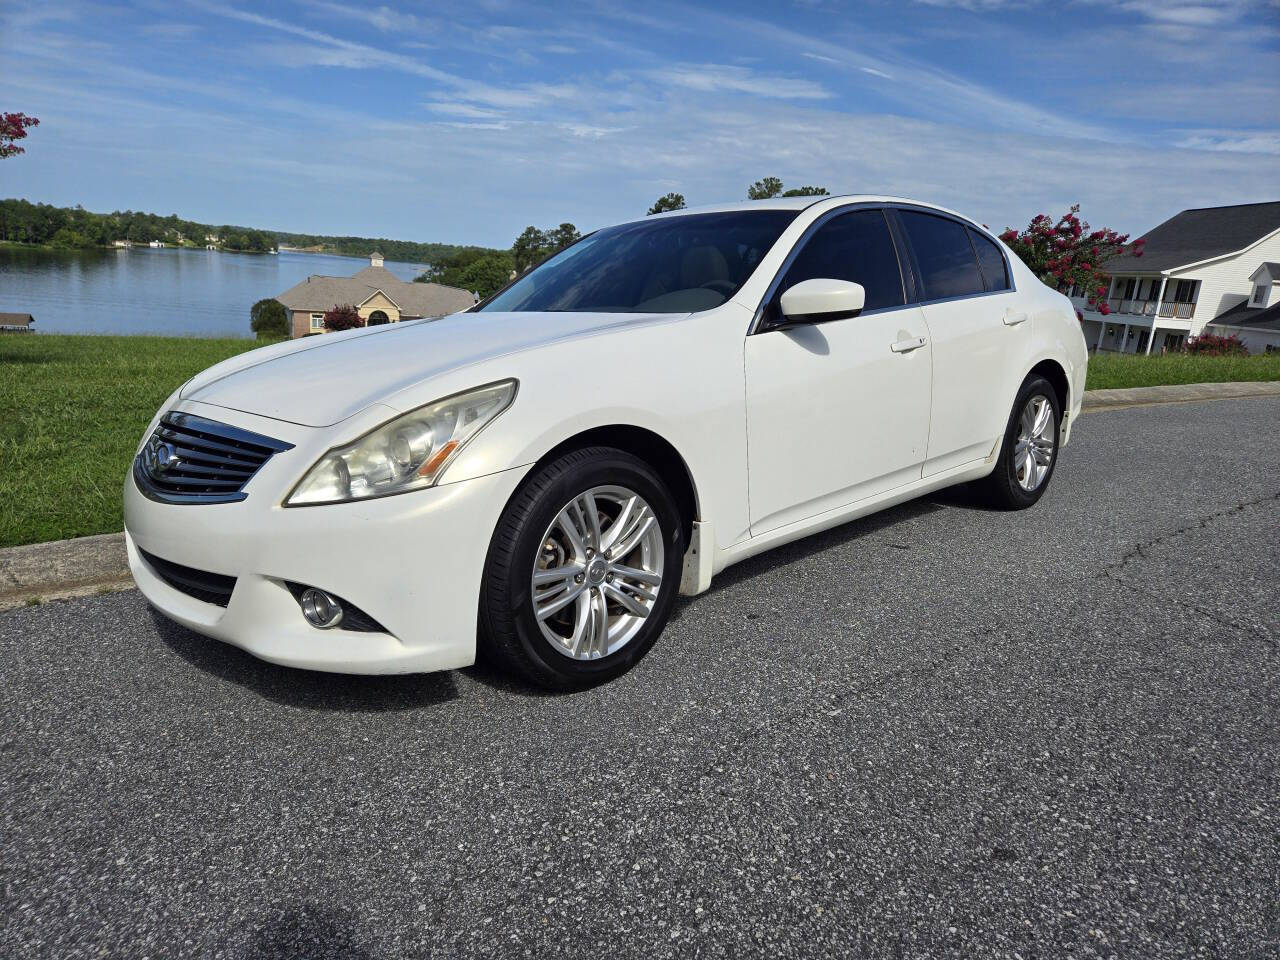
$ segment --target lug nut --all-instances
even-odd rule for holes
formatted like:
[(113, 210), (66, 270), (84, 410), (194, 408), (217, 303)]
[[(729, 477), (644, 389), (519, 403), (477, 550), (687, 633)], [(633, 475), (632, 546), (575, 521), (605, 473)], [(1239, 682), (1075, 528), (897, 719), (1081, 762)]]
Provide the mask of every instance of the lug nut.
[(575, 574), (574, 579), (575, 583), (579, 583), (583, 582), (584, 578), (583, 574)]

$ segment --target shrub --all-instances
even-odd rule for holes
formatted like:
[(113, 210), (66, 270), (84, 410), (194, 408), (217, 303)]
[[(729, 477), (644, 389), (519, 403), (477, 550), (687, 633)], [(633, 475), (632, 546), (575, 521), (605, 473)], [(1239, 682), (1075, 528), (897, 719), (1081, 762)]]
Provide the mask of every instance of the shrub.
[(324, 313), (323, 323), (326, 330), (334, 332), (364, 327), (365, 323), (354, 306), (349, 305), (335, 305)]
[(1224, 336), (1206, 333), (1202, 333), (1199, 337), (1192, 338), (1186, 343), (1185, 351), (1190, 354), (1196, 354), (1206, 356), (1236, 356), (1248, 354), (1246, 346), (1236, 335)]
[(283, 304), (273, 298), (258, 300), (251, 308), (251, 328), (259, 339), (287, 337), (289, 333), (287, 312)]

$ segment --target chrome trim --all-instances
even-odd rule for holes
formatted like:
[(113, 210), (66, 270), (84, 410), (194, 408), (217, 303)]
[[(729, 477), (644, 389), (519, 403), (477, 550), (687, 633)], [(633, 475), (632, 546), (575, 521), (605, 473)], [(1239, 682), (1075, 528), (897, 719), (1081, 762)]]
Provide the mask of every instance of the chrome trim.
[[(273, 455), (293, 448), (292, 444), (223, 423), (190, 414), (171, 411), (163, 415), (133, 460), (132, 473), (136, 487), (142, 495), (154, 501), (180, 505), (214, 504), (239, 502), (247, 497), (243, 488)], [(185, 493), (168, 487), (175, 485), (201, 486), (197, 479), (189, 476), (170, 478), (166, 487), (162, 473), (170, 463), (182, 465), (185, 472), (208, 476), (208, 486), (224, 486), (230, 488), (221, 492), (204, 490)], [(156, 463), (157, 451), (163, 455), (164, 463)], [(188, 463), (192, 460), (207, 461), (203, 464)]]

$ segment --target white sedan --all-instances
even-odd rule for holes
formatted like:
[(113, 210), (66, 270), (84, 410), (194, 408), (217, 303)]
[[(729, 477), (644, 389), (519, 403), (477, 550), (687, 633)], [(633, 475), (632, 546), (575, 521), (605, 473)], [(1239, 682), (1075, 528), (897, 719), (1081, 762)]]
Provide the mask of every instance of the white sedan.
[(129, 561), (138, 586), (155, 608), (188, 627), (280, 664), (348, 673), (402, 673), (463, 667), (482, 655), (536, 684), (571, 689), (616, 677), (640, 660), (659, 637), (678, 593), (700, 594), (720, 570), (749, 556), (952, 484), (976, 481), (1001, 508), (1027, 508), (1043, 496), (1081, 405), (1088, 353), (1072, 304), (1042, 283), (986, 229), (948, 210), (902, 199), (856, 196), (773, 200), (660, 215), (592, 232), (465, 314), (298, 340), (241, 355), (202, 372), (168, 399), (145, 434), (124, 491)]

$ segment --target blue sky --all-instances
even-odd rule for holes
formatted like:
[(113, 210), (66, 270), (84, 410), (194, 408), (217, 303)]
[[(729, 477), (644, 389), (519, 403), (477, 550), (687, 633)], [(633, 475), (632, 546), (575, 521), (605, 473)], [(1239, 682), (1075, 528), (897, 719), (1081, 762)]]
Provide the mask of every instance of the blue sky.
[(941, 202), (999, 229), (1080, 201), (1087, 220), (1136, 234), (1184, 207), (1280, 199), (1280, 0), (1189, 2), (1182, 0), (925, 0), (681, 3), (537, 4), (491, 0), (439, 5), (171, 0), (128, 4), (0, 0), (0, 108), (39, 115), (26, 155), (0, 163), (0, 194), (96, 210), (143, 209), (206, 221), (299, 231), (507, 245), (524, 226), (573, 221), (583, 230), (638, 215), (661, 193), (680, 190), (692, 204), (742, 199), (747, 183), (768, 174), (838, 192), (885, 192)]

